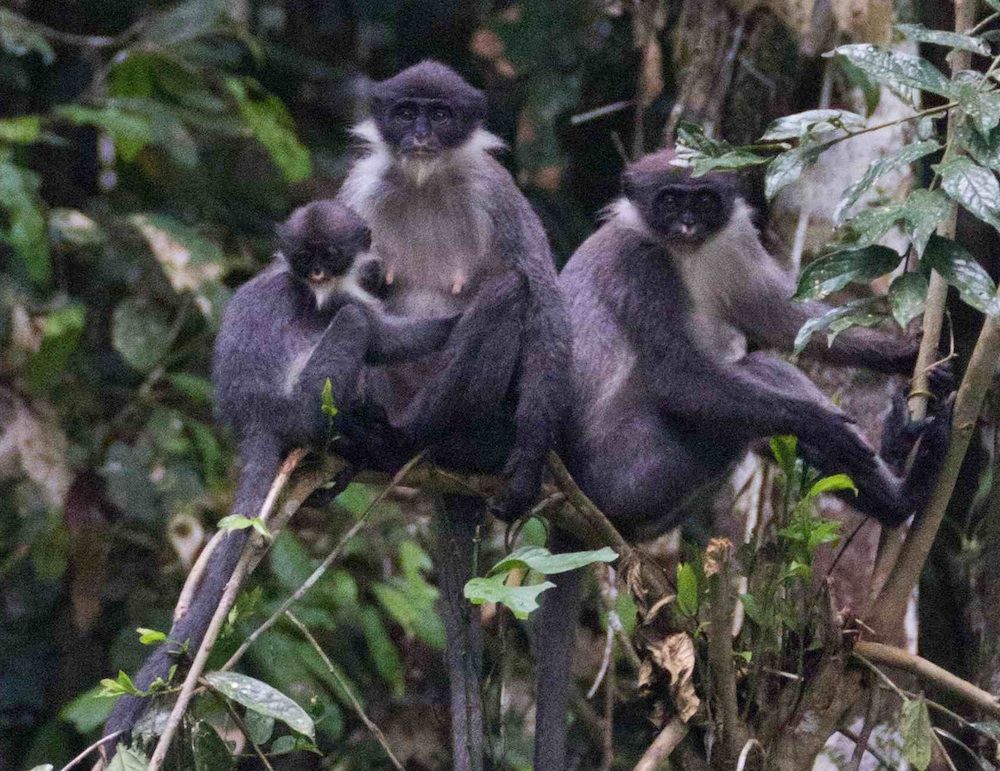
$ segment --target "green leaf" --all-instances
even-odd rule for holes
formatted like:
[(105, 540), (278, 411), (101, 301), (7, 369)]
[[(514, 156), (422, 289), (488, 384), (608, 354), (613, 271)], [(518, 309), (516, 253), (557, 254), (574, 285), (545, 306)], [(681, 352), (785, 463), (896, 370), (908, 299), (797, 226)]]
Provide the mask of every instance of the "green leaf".
[(490, 577), (479, 577), (469, 580), (464, 586), (464, 595), (472, 604), (479, 605), (485, 602), (494, 602), (507, 606), (517, 619), (525, 619), (539, 607), (537, 598), (544, 591), (556, 585), (548, 581), (528, 586), (506, 586), (504, 574)]
[(734, 170), (767, 163), (769, 158), (743, 149), (736, 149), (717, 156), (712, 157), (700, 156), (691, 158), (692, 164), (692, 176), (699, 177), (711, 171), (718, 170)]
[(140, 643), (144, 645), (158, 644), (167, 640), (167, 635), (162, 631), (141, 627), (136, 629), (137, 632), (140, 636)]
[[(227, 745), (219, 736), (211, 725), (204, 721), (199, 721), (191, 732), (191, 748), (194, 761), (194, 771), (229, 771), (235, 767), (235, 760)], [(249, 729), (251, 722), (250, 716), (256, 714), (250, 710), (246, 714), (246, 723)], [(254, 739), (258, 745), (262, 743), (260, 740)]]
[(701, 126), (687, 122), (680, 122), (677, 127), (676, 138), (677, 144), (684, 148), (695, 151), (696, 153), (708, 156), (717, 157), (731, 151), (733, 147), (730, 143), (708, 137)]
[(52, 242), (78, 248), (98, 247), (107, 243), (107, 235), (98, 223), (78, 210), (65, 208), (54, 208), (49, 213), (48, 230)]
[(823, 132), (835, 129), (855, 130), (864, 127), (865, 118), (855, 113), (837, 109), (814, 109), (779, 118), (770, 124), (761, 138), (761, 141), (771, 141), (797, 139), (813, 132)]
[(1000, 230), (1000, 185), (992, 172), (964, 156), (959, 156), (935, 167), (942, 178), (942, 187), (945, 192), (975, 216)]
[(847, 223), (847, 227), (852, 235), (852, 246), (860, 248), (872, 245), (879, 241), (894, 224), (903, 218), (904, 212), (902, 203), (895, 203), (884, 206), (875, 207), (862, 210)]
[(10, 118), (0, 119), (0, 142), (5, 142), (19, 144), (28, 144), (35, 141), (41, 133), (41, 121), (39, 116), (28, 115)]
[(26, 363), (24, 372), (27, 385), (32, 392), (39, 393), (53, 389), (56, 385), (56, 377), (63, 371), (70, 356), (78, 346), (85, 324), (84, 309), (83, 305), (70, 305), (54, 311), (45, 318), (42, 329), (42, 339), (39, 348), (31, 354)]
[(267, 149), (272, 159), (288, 182), (296, 182), (308, 178), (312, 173), (312, 166), (308, 149), (301, 144), (296, 136), (293, 121), (284, 104), (275, 96), (266, 93), (259, 99), (252, 99), (248, 92), (247, 84), (236, 79), (228, 79), (227, 84), (230, 92), (236, 100), (240, 112), (255, 138)]
[(34, 24), (24, 17), (8, 9), (0, 8), (0, 49), (18, 57), (34, 52), (39, 54), (44, 64), (48, 65), (53, 63), (55, 59), (55, 52)]
[(956, 86), (956, 97), (960, 104), (962, 109), (973, 121), (979, 133), (985, 136), (1000, 123), (1000, 92), (994, 91), (982, 91), (978, 82), (972, 83), (962, 83)]
[(225, 0), (186, 0), (164, 12), (154, 19), (145, 29), (142, 37), (161, 46), (172, 46), (197, 39), (213, 33), (225, 18), (226, 6)]
[(812, 484), (807, 493), (807, 498), (814, 498), (822, 494), (845, 490), (851, 490), (857, 495), (858, 491), (853, 481), (848, 475), (842, 473), (823, 477)]
[(791, 479), (794, 476), (795, 470), (797, 450), (797, 438), (793, 435), (781, 435), (772, 437), (770, 441), (770, 448), (776, 462), (787, 478)]
[(88, 734), (104, 724), (114, 706), (114, 701), (103, 694), (103, 688), (97, 686), (77, 696), (63, 706), (58, 713), (60, 719), (73, 725), (77, 732), (84, 735)]
[(764, 625), (765, 621), (765, 612), (756, 598), (749, 594), (740, 594), (740, 600), (748, 617), (757, 625)]
[(111, 136), (122, 159), (128, 162), (134, 161), (141, 150), (153, 141), (153, 126), (151, 120), (147, 117), (123, 111), (115, 107), (93, 107), (75, 104), (57, 106), (53, 111), (53, 115), (78, 125), (89, 125), (99, 129)]
[(145, 754), (138, 750), (129, 748), (122, 744), (118, 744), (116, 753), (110, 762), (107, 767), (107, 771), (146, 771), (149, 762)]
[(808, 320), (800, 329), (796, 337), (794, 345), (794, 353), (801, 353), (814, 333), (824, 330), (828, 332), (828, 345), (832, 345), (833, 341), (840, 332), (853, 326), (866, 326), (870, 327), (878, 325), (885, 318), (871, 310), (878, 298), (861, 298), (837, 307), (821, 316)]
[(937, 236), (932, 236), (922, 258), (922, 262), (939, 273), (949, 284), (957, 289), (962, 300), (979, 311), (993, 315), (1000, 315), (1000, 299), (996, 297), (997, 288), (990, 276), (963, 246), (954, 241)]
[(377, 610), (371, 607), (363, 607), (361, 611), (360, 620), (368, 654), (379, 675), (390, 687), (395, 698), (401, 697), (405, 691), (405, 668), (398, 651), (387, 631)]
[(209, 379), (188, 373), (179, 372), (170, 374), (167, 378), (171, 385), (175, 389), (182, 395), (198, 403), (206, 405), (211, 404), (213, 396), (213, 385)]
[(926, 140), (907, 145), (896, 151), (882, 157), (870, 165), (860, 179), (845, 189), (842, 199), (838, 206), (836, 217), (839, 222), (843, 215), (851, 207), (869, 190), (879, 177), (891, 171), (911, 164), (923, 157), (940, 149), (938, 142), (931, 140)]
[(160, 306), (141, 298), (134, 297), (123, 300), (115, 309), (112, 320), (112, 341), (115, 348), (133, 368), (143, 373), (149, 373), (168, 352), (171, 344), (169, 323), (166, 313)]
[(120, 671), (115, 679), (105, 678), (100, 681), (102, 696), (116, 697), (123, 695), (143, 695), (143, 692), (136, 687), (128, 674), (123, 671)]
[(229, 531), (252, 528), (269, 540), (272, 537), (264, 522), (257, 517), (250, 518), (234, 514), (223, 517), (218, 523), (219, 529)]
[(933, 191), (925, 189), (916, 189), (909, 195), (902, 208), (902, 214), (913, 245), (918, 254), (922, 254), (926, 246), (927, 241), (938, 225), (948, 217), (950, 209), (947, 199), (940, 191)]
[(896, 277), (889, 288), (889, 299), (893, 316), (899, 326), (904, 327), (914, 318), (923, 312), (928, 286), (927, 278), (921, 273), (915, 272), (908, 272)]
[(0, 154), (0, 209), (7, 212), (7, 229), (0, 228), (0, 241), (6, 241), (14, 250), (29, 280), (40, 287), (47, 284), (50, 278), (51, 270), (45, 219), (36, 195), (39, 184), (39, 176), (27, 170), (8, 162)]
[(765, 194), (770, 201), (781, 189), (799, 178), (806, 166), (811, 165), (829, 145), (828, 143), (817, 145), (804, 145), (789, 150), (774, 158), (769, 165), (765, 177)]
[(522, 546), (498, 562), (489, 571), (486, 576), (493, 576), (511, 571), (516, 568), (530, 569), (546, 575), (571, 571), (587, 565), (601, 562), (608, 563), (617, 559), (618, 555), (613, 549), (606, 547), (598, 550), (552, 554), (545, 547), (531, 546)]
[(699, 595), (698, 578), (694, 568), (690, 563), (680, 563), (677, 567), (677, 591), (676, 604), (679, 612), (688, 617), (695, 617), (698, 611), (699, 603)]
[(894, 88), (907, 87), (915, 88), (944, 96), (951, 95), (951, 83), (943, 73), (927, 61), (919, 57), (895, 51), (886, 51), (869, 44), (851, 44), (838, 47), (825, 56), (838, 55), (843, 56), (873, 79)]
[(926, 702), (922, 698), (904, 700), (901, 713), (900, 731), (903, 745), (902, 749), (905, 759), (918, 771), (926, 771), (930, 763), (933, 743), (932, 727)]
[(906, 39), (911, 41), (946, 46), (950, 48), (966, 51), (983, 55), (990, 55), (990, 48), (983, 40), (971, 36), (948, 31), (932, 30), (918, 24), (907, 24), (901, 23), (894, 26)]
[(822, 298), (842, 288), (850, 283), (866, 283), (893, 270), (899, 263), (902, 257), (894, 250), (883, 246), (872, 245), (859, 249), (841, 250), (818, 258), (809, 263), (801, 273), (794, 298), (799, 300)]
[(244, 719), (250, 734), (250, 738), (259, 745), (261, 745), (269, 741), (273, 733), (275, 722), (274, 718), (268, 715), (264, 715), (252, 709), (246, 711)]
[(323, 387), (321, 397), (321, 412), (331, 418), (335, 417), (339, 411), (335, 404), (332, 391), (332, 383), (330, 378), (326, 378)]
[(1000, 130), (996, 129), (990, 132), (988, 136), (984, 136), (965, 123), (960, 123), (956, 135), (959, 142), (977, 162), (989, 167), (995, 171), (1000, 171)]
[(303, 709), (291, 699), (267, 684), (241, 674), (232, 672), (210, 672), (205, 675), (205, 679), (222, 694), (248, 708), (269, 716), (286, 724), (294, 731), (315, 739), (315, 727), (313, 721)]

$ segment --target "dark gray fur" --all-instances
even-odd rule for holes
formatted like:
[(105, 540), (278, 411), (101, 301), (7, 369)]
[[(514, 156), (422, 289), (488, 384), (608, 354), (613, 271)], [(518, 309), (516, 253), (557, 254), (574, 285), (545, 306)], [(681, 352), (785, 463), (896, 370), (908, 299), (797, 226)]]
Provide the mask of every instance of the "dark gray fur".
[[(369, 233), (363, 222), (342, 204), (324, 200), (297, 209), (279, 230), (281, 249), (290, 254), (304, 250), (320, 254), (317, 260), (305, 260), (293, 270), (282, 252), (267, 269), (238, 289), (225, 310), (214, 353), (213, 370), (218, 418), (237, 435), (241, 465), (232, 514), (256, 517), (284, 457), (294, 447), (324, 448), (329, 437), (329, 420), (320, 407), (325, 380), (330, 379), (334, 401), (341, 413), (348, 417), (359, 403), (359, 375), (363, 364), (387, 363), (420, 356), (441, 348), (453, 328), (455, 317), (406, 321), (384, 315), (377, 302), (365, 295), (354, 280), (356, 271), (367, 271)], [(249, 535), (249, 528), (230, 532), (212, 554), (188, 611), (171, 627), (170, 638), (197, 650)], [(147, 660), (133, 681), (144, 690), (158, 677), (166, 679), (170, 667), (177, 662), (177, 646), (168, 643), (160, 646)], [(105, 729), (106, 734), (133, 727), (150, 700), (127, 696), (119, 699)], [(317, 300), (316, 287), (308, 279), (309, 267), (329, 254), (328, 248), (339, 254), (336, 268), (325, 274), (321, 305)]]
[[(764, 250), (744, 204), (726, 178), (717, 178), (717, 189), (729, 214), (725, 222), (682, 238), (662, 212), (651, 211), (663, 186), (684, 184), (687, 174), (672, 167), (673, 153), (666, 151), (645, 157), (626, 172), (626, 197), (612, 207), (607, 222), (578, 249), (559, 277), (569, 308), (574, 338), (574, 402), (566, 450), (566, 461), (578, 484), (629, 539), (651, 538), (679, 524), (688, 512), (683, 502), (722, 479), (754, 440), (778, 434), (795, 434), (808, 461), (827, 473), (847, 472), (861, 491), (848, 502), (890, 526), (900, 523), (926, 501), (945, 453), (951, 418), (947, 408), (924, 430), (912, 471), (901, 477), (871, 447), (847, 415), (837, 408), (796, 367), (764, 351), (746, 355), (747, 338), (761, 345), (788, 350), (802, 322), (830, 310), (823, 303), (792, 303), (793, 282)], [(540, 681), (535, 771), (562, 771), (565, 762), (567, 694), (575, 621), (562, 612), (546, 614), (543, 606), (535, 636)], [(916, 352), (916, 343), (873, 330), (855, 329), (841, 334), (831, 348), (818, 339), (804, 353), (841, 365), (860, 365), (886, 372), (909, 372)], [(570, 611), (577, 606), (578, 580), (566, 576), (549, 600)], [(906, 420), (905, 411), (895, 411), (895, 420)], [(711, 176), (690, 184), (712, 184)]]
[[(505, 169), (489, 153), (503, 145), (480, 128), (484, 102), (481, 95), (440, 64), (425, 61), (375, 87), (375, 119), (356, 130), (369, 145), (347, 179), (338, 197), (365, 217), (373, 231), (373, 249), (385, 263), (390, 284), (385, 303), (394, 312), (420, 316), (460, 313), (461, 317), (444, 350), (412, 365), (365, 369), (366, 394), (383, 405), (414, 448), (433, 444), (435, 461), (449, 466), (503, 472), (508, 480), (506, 496), (496, 504), (496, 512), (508, 518), (523, 513), (538, 495), (546, 452), (554, 445), (568, 407), (570, 354), (568, 320), (558, 290), (548, 242), (538, 218)], [(477, 610), (460, 595), (470, 569), (468, 557), (480, 508), (467, 501), (446, 501), (449, 544), (436, 547), (448, 641), (454, 767), (460, 771), (483, 769), (482, 707), (479, 699), (481, 647)], [(386, 120), (396, 102), (416, 99), (449, 105), (456, 123), (436, 141), (417, 141), (416, 132)]]

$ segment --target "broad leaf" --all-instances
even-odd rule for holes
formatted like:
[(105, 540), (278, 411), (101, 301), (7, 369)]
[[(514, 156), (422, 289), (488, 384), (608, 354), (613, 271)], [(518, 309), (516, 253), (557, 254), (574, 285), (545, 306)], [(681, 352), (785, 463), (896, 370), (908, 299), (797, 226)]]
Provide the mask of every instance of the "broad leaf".
[(55, 59), (55, 52), (44, 37), (39, 33), (35, 25), (23, 16), (5, 8), (0, 8), (0, 48), (15, 56), (22, 56), (33, 52), (39, 54), (44, 64), (51, 64)]
[(707, 157), (692, 157), (692, 175), (698, 177), (714, 170), (733, 170), (767, 163), (769, 159), (747, 150), (735, 149), (719, 156)]
[(902, 211), (907, 230), (917, 254), (922, 254), (929, 238), (939, 224), (947, 218), (950, 212), (950, 208), (946, 197), (939, 191), (933, 191), (921, 188), (913, 191), (904, 203)]
[(939, 273), (947, 282), (958, 290), (962, 300), (979, 311), (993, 315), (1000, 315), (1000, 301), (997, 297), (997, 287), (986, 271), (963, 246), (954, 241), (933, 235), (922, 257), (922, 262)]
[(0, 154), (0, 212), (6, 212), (6, 229), (0, 224), (0, 241), (6, 241), (13, 248), (28, 279), (37, 285), (45, 285), (49, 280), (51, 271), (45, 219), (36, 196), (39, 180), (36, 174), (5, 160)]
[(129, 298), (119, 303), (114, 312), (112, 322), (112, 341), (115, 348), (133, 368), (143, 373), (150, 373), (168, 351), (171, 343), (169, 322), (166, 312), (158, 305), (140, 298)]
[(147, 117), (122, 111), (115, 107), (92, 107), (74, 104), (58, 106), (53, 110), (53, 114), (78, 125), (89, 125), (99, 129), (111, 136), (121, 157), (128, 162), (134, 161), (142, 149), (153, 141), (153, 128), (151, 120)]
[(315, 727), (313, 721), (303, 709), (291, 699), (267, 684), (241, 674), (232, 672), (212, 672), (205, 675), (205, 679), (222, 694), (248, 708), (269, 716), (286, 724), (292, 729), (313, 739), (315, 738)]
[(838, 47), (829, 55), (837, 54), (843, 56), (875, 80), (894, 88), (914, 88), (944, 96), (951, 95), (951, 84), (947, 77), (939, 70), (927, 61), (919, 57), (895, 51), (886, 51), (869, 44), (851, 44)]
[(39, 137), (41, 130), (41, 122), (39, 116), (26, 115), (10, 118), (0, 119), (0, 142), (5, 142), (19, 144), (28, 144), (35, 141)]
[(263, 744), (270, 740), (273, 733), (275, 722), (274, 718), (260, 713), (254, 710), (247, 710), (244, 720), (247, 726), (250, 737), (253, 741), (259, 745)]
[(932, 752), (932, 727), (926, 702), (921, 699), (906, 699), (903, 704), (901, 713), (900, 730), (903, 746), (903, 754), (906, 760), (918, 771), (926, 771), (930, 763)]
[(847, 223), (847, 227), (852, 236), (851, 245), (857, 248), (866, 247), (874, 244), (880, 240), (890, 228), (903, 218), (904, 212), (904, 205), (900, 203), (893, 203), (888, 205), (870, 208), (862, 210)]
[(232, 514), (222, 518), (218, 523), (218, 527), (223, 530), (231, 531), (252, 528), (262, 535), (266, 538), (272, 538), (271, 534), (262, 520), (257, 517), (250, 518), (243, 516)]
[(598, 550), (553, 554), (543, 547), (533, 546), (525, 546), (519, 548), (495, 564), (486, 575), (493, 576), (518, 568), (530, 569), (546, 575), (566, 572), (599, 562), (612, 562), (618, 558), (617, 553), (608, 546)]
[(960, 143), (976, 161), (996, 171), (1000, 171), (1000, 129), (996, 129), (990, 132), (988, 136), (984, 136), (967, 124), (963, 123), (958, 126), (956, 135)]
[(1000, 92), (995, 90), (983, 92), (977, 83), (964, 83), (957, 87), (956, 96), (962, 109), (973, 121), (977, 130), (981, 135), (985, 136), (1000, 123)]
[(889, 288), (889, 299), (893, 317), (900, 326), (904, 327), (914, 318), (923, 312), (928, 285), (927, 279), (922, 273), (908, 272), (896, 277)]
[(907, 166), (922, 158), (940, 149), (940, 145), (936, 141), (928, 140), (907, 145), (894, 152), (887, 154), (871, 164), (860, 179), (845, 189), (842, 199), (837, 210), (836, 217), (839, 221), (845, 212), (852, 206), (869, 190), (879, 177), (893, 170)]
[(878, 325), (884, 317), (876, 313), (872, 309), (878, 298), (862, 298), (834, 308), (822, 316), (811, 319), (804, 324), (797, 334), (794, 345), (794, 352), (799, 353), (805, 348), (813, 334), (823, 330), (827, 330), (827, 344), (831, 345), (839, 333), (853, 326), (865, 326), (869, 327)]
[(56, 384), (55, 379), (64, 369), (70, 356), (76, 349), (83, 331), (85, 319), (83, 305), (70, 305), (54, 311), (45, 318), (42, 328), (42, 339), (39, 348), (30, 355), (25, 366), (25, 379), (30, 390), (36, 393), (53, 389)]
[(942, 176), (942, 187), (945, 192), (975, 216), (1000, 230), (1000, 185), (992, 172), (980, 166), (967, 157), (960, 156), (938, 165), (934, 169)]
[(161, 14), (148, 25), (143, 34), (144, 38), (161, 46), (169, 46), (199, 38), (214, 32), (226, 10), (226, 0), (186, 0)]
[(301, 144), (296, 136), (293, 121), (284, 104), (275, 96), (267, 94), (255, 99), (250, 95), (247, 84), (234, 78), (227, 81), (229, 90), (236, 100), (240, 112), (255, 138), (266, 148), (275, 164), (282, 172), (287, 182), (301, 181), (312, 174), (312, 166), (308, 149)]
[(882, 246), (873, 245), (858, 249), (842, 250), (818, 258), (809, 263), (801, 272), (795, 298), (800, 300), (822, 298), (842, 288), (850, 283), (866, 283), (893, 270), (900, 262), (901, 257), (895, 250)]
[(773, 436), (770, 441), (770, 448), (777, 464), (789, 480), (794, 475), (797, 455), (797, 437), (793, 435)]
[(538, 596), (544, 591), (556, 585), (549, 581), (529, 586), (506, 586), (504, 574), (485, 578), (476, 577), (465, 583), (464, 596), (473, 604), (478, 605), (488, 602), (500, 603), (508, 607), (518, 619), (525, 619), (532, 612), (538, 608)]
[(835, 109), (814, 109), (779, 118), (772, 122), (761, 137), (761, 141), (771, 141), (797, 139), (809, 133), (828, 131), (834, 129), (856, 130), (864, 126), (865, 118), (857, 113)]
[(679, 611), (686, 616), (693, 617), (697, 615), (700, 600), (697, 574), (693, 566), (689, 563), (681, 563), (677, 565), (676, 575), (677, 589), (676, 604)]
[(765, 177), (765, 193), (768, 199), (773, 198), (782, 188), (798, 179), (806, 166), (812, 164), (829, 145), (828, 143), (817, 145), (806, 145), (794, 148), (785, 152), (773, 159), (768, 167)]
[(107, 771), (146, 771), (148, 764), (148, 759), (141, 751), (130, 748), (122, 744), (119, 744), (115, 755), (107, 766)]
[(901, 23), (894, 26), (907, 40), (945, 46), (982, 55), (990, 55), (990, 48), (985, 42), (978, 38), (954, 32), (929, 29), (919, 24), (905, 24)]
[(823, 477), (812, 484), (807, 493), (807, 498), (811, 499), (823, 494), (846, 490), (850, 490), (857, 494), (858, 490), (852, 479), (846, 474), (842, 473)]

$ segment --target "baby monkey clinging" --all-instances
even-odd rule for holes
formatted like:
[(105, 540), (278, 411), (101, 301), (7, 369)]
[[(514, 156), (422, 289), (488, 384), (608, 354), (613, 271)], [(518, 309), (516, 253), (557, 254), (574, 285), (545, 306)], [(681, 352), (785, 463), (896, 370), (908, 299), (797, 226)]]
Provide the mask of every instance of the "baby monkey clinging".
[[(222, 422), (232, 428), (238, 440), (241, 468), (232, 513), (246, 517), (256, 517), (286, 453), (296, 447), (323, 447), (331, 426), (322, 410), (322, 393), (327, 379), (340, 412), (349, 416), (359, 403), (359, 374), (364, 363), (387, 363), (416, 357), (440, 349), (450, 334), (455, 317), (412, 320), (384, 315), (380, 301), (369, 292), (381, 279), (379, 262), (370, 254), (371, 235), (363, 220), (347, 207), (334, 201), (318, 201), (297, 209), (279, 229), (279, 249), (271, 265), (237, 291), (225, 311), (214, 354), (213, 369), (217, 412)], [(213, 552), (188, 611), (174, 622), (169, 638), (197, 649), (251, 531), (244, 529), (229, 532)], [(177, 646), (166, 642), (149, 657), (134, 682), (144, 690), (158, 677), (166, 679), (178, 653)], [(106, 734), (133, 727), (149, 700), (128, 696), (120, 698), (106, 726)]]

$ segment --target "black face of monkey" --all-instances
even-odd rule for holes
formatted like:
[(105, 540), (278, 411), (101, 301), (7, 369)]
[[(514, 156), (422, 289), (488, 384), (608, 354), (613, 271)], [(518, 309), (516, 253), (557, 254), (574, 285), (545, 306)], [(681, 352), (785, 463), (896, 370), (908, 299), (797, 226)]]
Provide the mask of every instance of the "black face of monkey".
[(371, 244), (371, 234), (364, 221), (348, 208), (337, 202), (324, 200), (311, 203), (294, 211), (287, 221), (278, 228), (280, 248), (294, 276), (314, 286), (322, 285), (333, 279), (343, 277), (353, 266), (359, 254), (368, 250)]
[(646, 156), (629, 166), (624, 175), (623, 182), (625, 196), (638, 210), (646, 224), (667, 242), (682, 246), (697, 246), (726, 226), (732, 217), (738, 192), (734, 176), (721, 173), (710, 174), (697, 178), (690, 176), (690, 171), (673, 165), (676, 157), (672, 149), (668, 148)]
[(431, 157), (458, 147), (466, 142), (485, 117), (485, 96), (467, 83), (451, 69), (437, 62), (426, 61), (409, 68), (395, 76), (374, 86), (371, 95), (372, 110), (378, 130), (385, 141), (396, 153), (412, 157)]
[(694, 180), (685, 183), (664, 185), (653, 197), (647, 217), (649, 225), (670, 241), (695, 245), (699, 244), (725, 226), (731, 217), (735, 196), (732, 190), (709, 183), (699, 184)]

